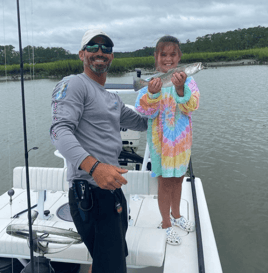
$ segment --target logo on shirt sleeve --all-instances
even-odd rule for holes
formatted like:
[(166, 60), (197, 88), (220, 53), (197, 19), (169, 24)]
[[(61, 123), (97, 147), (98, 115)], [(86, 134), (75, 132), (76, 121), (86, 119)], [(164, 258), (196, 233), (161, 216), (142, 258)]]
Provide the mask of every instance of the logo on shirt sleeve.
[(56, 95), (53, 96), (55, 100), (60, 100), (65, 98), (66, 96), (66, 94), (68, 86), (70, 79), (75, 75), (72, 75), (68, 76), (62, 79), (56, 86), (53, 93)]
[(114, 110), (118, 110), (118, 102), (115, 102), (114, 105)]

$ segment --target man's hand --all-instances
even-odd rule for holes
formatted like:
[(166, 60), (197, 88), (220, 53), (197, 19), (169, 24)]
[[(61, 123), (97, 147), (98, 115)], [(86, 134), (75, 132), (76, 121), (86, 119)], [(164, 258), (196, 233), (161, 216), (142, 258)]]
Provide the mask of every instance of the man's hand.
[(148, 86), (148, 91), (152, 94), (154, 94), (160, 92), (162, 87), (162, 82), (160, 78), (154, 78), (156, 79), (151, 79)]
[(174, 73), (172, 78), (171, 79), (171, 80), (175, 87), (178, 95), (180, 96), (184, 96), (184, 85), (187, 78), (187, 75), (183, 72), (179, 72), (181, 73), (175, 72), (177, 73)]
[[(117, 188), (121, 188), (122, 184), (127, 184), (127, 180), (120, 174), (126, 173), (129, 171), (125, 169), (124, 169), (111, 165), (103, 163), (99, 163), (93, 172), (92, 176), (95, 181), (99, 187), (103, 189), (114, 190)], [(80, 166), (80, 168), (84, 170), (88, 173), (89, 173), (92, 167), (96, 162), (95, 158), (91, 156), (87, 156), (83, 161)]]
[(97, 184), (100, 188), (110, 190), (114, 190), (121, 187), (123, 184), (127, 184), (127, 180), (120, 174), (128, 173), (128, 170), (124, 169), (111, 165), (110, 165), (103, 163), (99, 163), (95, 170), (94, 171), (92, 176)]

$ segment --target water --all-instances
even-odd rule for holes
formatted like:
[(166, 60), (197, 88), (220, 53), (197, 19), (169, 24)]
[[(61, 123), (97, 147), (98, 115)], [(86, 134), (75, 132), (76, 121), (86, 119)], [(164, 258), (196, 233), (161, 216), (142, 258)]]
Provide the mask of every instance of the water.
[[(244, 66), (213, 69), (209, 69), (196, 74), (195, 78), (201, 91), (200, 108), (193, 115), (193, 140), (192, 155), (194, 174), (202, 179), (222, 265), (224, 273), (268, 273), (268, 217), (267, 213), (268, 207), (268, 147), (267, 143), (268, 127), (268, 109), (266, 105), (268, 100), (268, 66)], [(0, 82), (0, 152), (0, 166), (2, 182), (0, 194), (12, 187), (12, 169), (16, 166), (24, 165), (24, 157), (23, 134), (21, 107), (20, 82)], [(25, 81), (25, 92), (27, 111), (28, 150), (36, 146), (40, 149), (30, 151), (29, 164), (32, 166), (63, 167), (63, 161), (53, 155), (54, 148), (50, 143), (49, 133), (50, 121), (50, 106), (51, 92), (57, 81), (53, 80)], [(121, 76), (108, 78), (107, 82), (132, 83), (132, 73)], [(136, 96), (135, 92), (133, 95), (121, 95), (125, 103), (134, 104)], [(138, 153), (143, 154), (146, 138), (146, 133), (142, 133), (141, 146)]]

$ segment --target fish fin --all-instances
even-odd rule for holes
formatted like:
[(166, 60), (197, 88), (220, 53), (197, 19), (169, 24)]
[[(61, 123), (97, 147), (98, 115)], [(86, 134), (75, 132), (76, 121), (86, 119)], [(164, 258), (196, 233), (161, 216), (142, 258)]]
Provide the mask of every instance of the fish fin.
[(148, 86), (148, 82), (142, 79), (137, 77), (133, 77), (133, 86), (135, 91), (137, 91), (144, 87), (144, 86)]

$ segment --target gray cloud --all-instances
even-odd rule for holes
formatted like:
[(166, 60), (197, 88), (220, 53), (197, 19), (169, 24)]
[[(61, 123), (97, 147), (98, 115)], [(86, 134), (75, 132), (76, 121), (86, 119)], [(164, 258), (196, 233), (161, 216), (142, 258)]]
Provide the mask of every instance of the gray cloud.
[[(62, 47), (74, 53), (78, 52), (83, 34), (88, 28), (102, 28), (113, 39), (115, 46), (115, 51), (133, 51), (147, 46), (152, 47), (160, 37), (166, 34), (174, 35), (184, 43), (188, 39), (194, 41), (198, 36), (243, 28), (255, 27), (259, 25), (267, 27), (268, 5), (267, 0), (248, 1), (200, 1), (196, 0), (184, 1), (164, 0), (166, 1), (152, 0), (146, 1), (142, 0), (132, 1), (117, 0), (109, 1), (67, 0), (63, 2), (58, 0), (41, 0), (37, 1), (25, 0), (20, 3), (23, 46), (30, 45), (49, 47)], [(15, 1), (3, 1), (0, 7), (3, 11), (0, 15), (0, 25), (4, 27), (0, 31), (0, 44), (11, 44), (18, 48), (17, 14)]]

